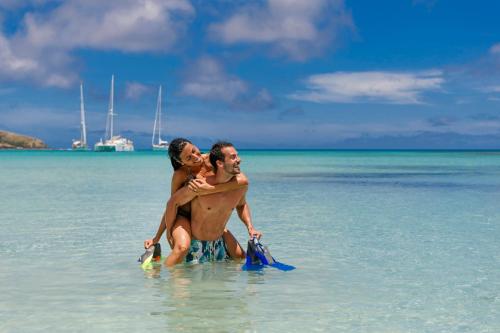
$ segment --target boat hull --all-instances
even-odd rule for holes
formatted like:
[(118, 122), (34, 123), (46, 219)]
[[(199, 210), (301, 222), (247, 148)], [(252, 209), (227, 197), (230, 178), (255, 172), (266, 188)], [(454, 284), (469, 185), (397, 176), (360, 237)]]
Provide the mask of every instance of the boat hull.
[(104, 145), (96, 145), (95, 144), (94, 151), (99, 152), (114, 152), (116, 151), (116, 147), (113, 145), (106, 145), (102, 144)]
[(116, 136), (111, 139), (104, 142), (98, 142), (94, 147), (94, 151), (99, 152), (134, 152), (134, 147), (132, 141), (126, 139), (119, 136)]
[(84, 151), (88, 150), (88, 146), (80, 141), (75, 141), (77, 140), (73, 141), (72, 148), (70, 148), (74, 151)]
[(168, 151), (169, 145), (168, 147), (168, 143), (167, 145), (153, 145), (152, 148), (153, 151)]

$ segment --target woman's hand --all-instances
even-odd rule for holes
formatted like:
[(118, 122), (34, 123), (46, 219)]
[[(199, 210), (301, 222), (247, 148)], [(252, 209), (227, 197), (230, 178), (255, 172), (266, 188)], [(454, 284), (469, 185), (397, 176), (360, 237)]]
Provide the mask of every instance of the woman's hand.
[(188, 184), (188, 188), (199, 195), (207, 194), (207, 192), (212, 191), (216, 188), (215, 187), (209, 184), (203, 179), (197, 179), (199, 178), (191, 180)]
[(260, 240), (261, 236), (262, 238), (262, 234), (261, 232), (257, 230), (252, 227), (251, 226), (248, 230), (249, 235), (251, 239), (255, 237)]
[(148, 239), (144, 241), (144, 248), (147, 249), (152, 246), (156, 244), (154, 243), (153, 239)]

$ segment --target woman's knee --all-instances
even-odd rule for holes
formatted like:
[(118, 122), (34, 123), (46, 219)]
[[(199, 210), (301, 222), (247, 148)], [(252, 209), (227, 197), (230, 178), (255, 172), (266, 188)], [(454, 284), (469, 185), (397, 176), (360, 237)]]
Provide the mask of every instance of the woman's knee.
[(183, 231), (184, 232), (176, 233), (175, 238), (174, 245), (174, 249), (176, 252), (185, 253), (189, 250), (191, 241), (191, 238), (189, 234)]
[(186, 255), (189, 250), (190, 246), (189, 242), (183, 241), (179, 242), (177, 242), (174, 246), (174, 251), (180, 254), (185, 255)]

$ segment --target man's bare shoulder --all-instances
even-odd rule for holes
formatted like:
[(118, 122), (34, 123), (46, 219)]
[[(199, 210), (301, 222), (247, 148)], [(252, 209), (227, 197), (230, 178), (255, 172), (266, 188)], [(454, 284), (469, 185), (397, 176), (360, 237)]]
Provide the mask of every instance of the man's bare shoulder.
[(242, 173), (242, 172), (235, 176), (238, 183), (244, 185), (249, 185), (249, 181), (247, 177), (244, 173)]

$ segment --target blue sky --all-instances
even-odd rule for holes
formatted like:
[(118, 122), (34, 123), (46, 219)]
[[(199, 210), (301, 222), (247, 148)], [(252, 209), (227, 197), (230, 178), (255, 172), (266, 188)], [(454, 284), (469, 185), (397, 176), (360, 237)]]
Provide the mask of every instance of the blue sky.
[(83, 80), (90, 145), (104, 135), (111, 74), (115, 75), (117, 126), (119, 132), (133, 140), (137, 148), (149, 148), (158, 86), (162, 85), (166, 91), (164, 110), (167, 139), (183, 136), (206, 148), (216, 139), (230, 140), (242, 148), (486, 148), (500, 148), (500, 4), (494, 1), (390, 0), (386, 1), (288, 0), (249, 1), (155, 0), (0, 0), (0, 128), (39, 137), (55, 148), (67, 148), (79, 134), (79, 82)]

